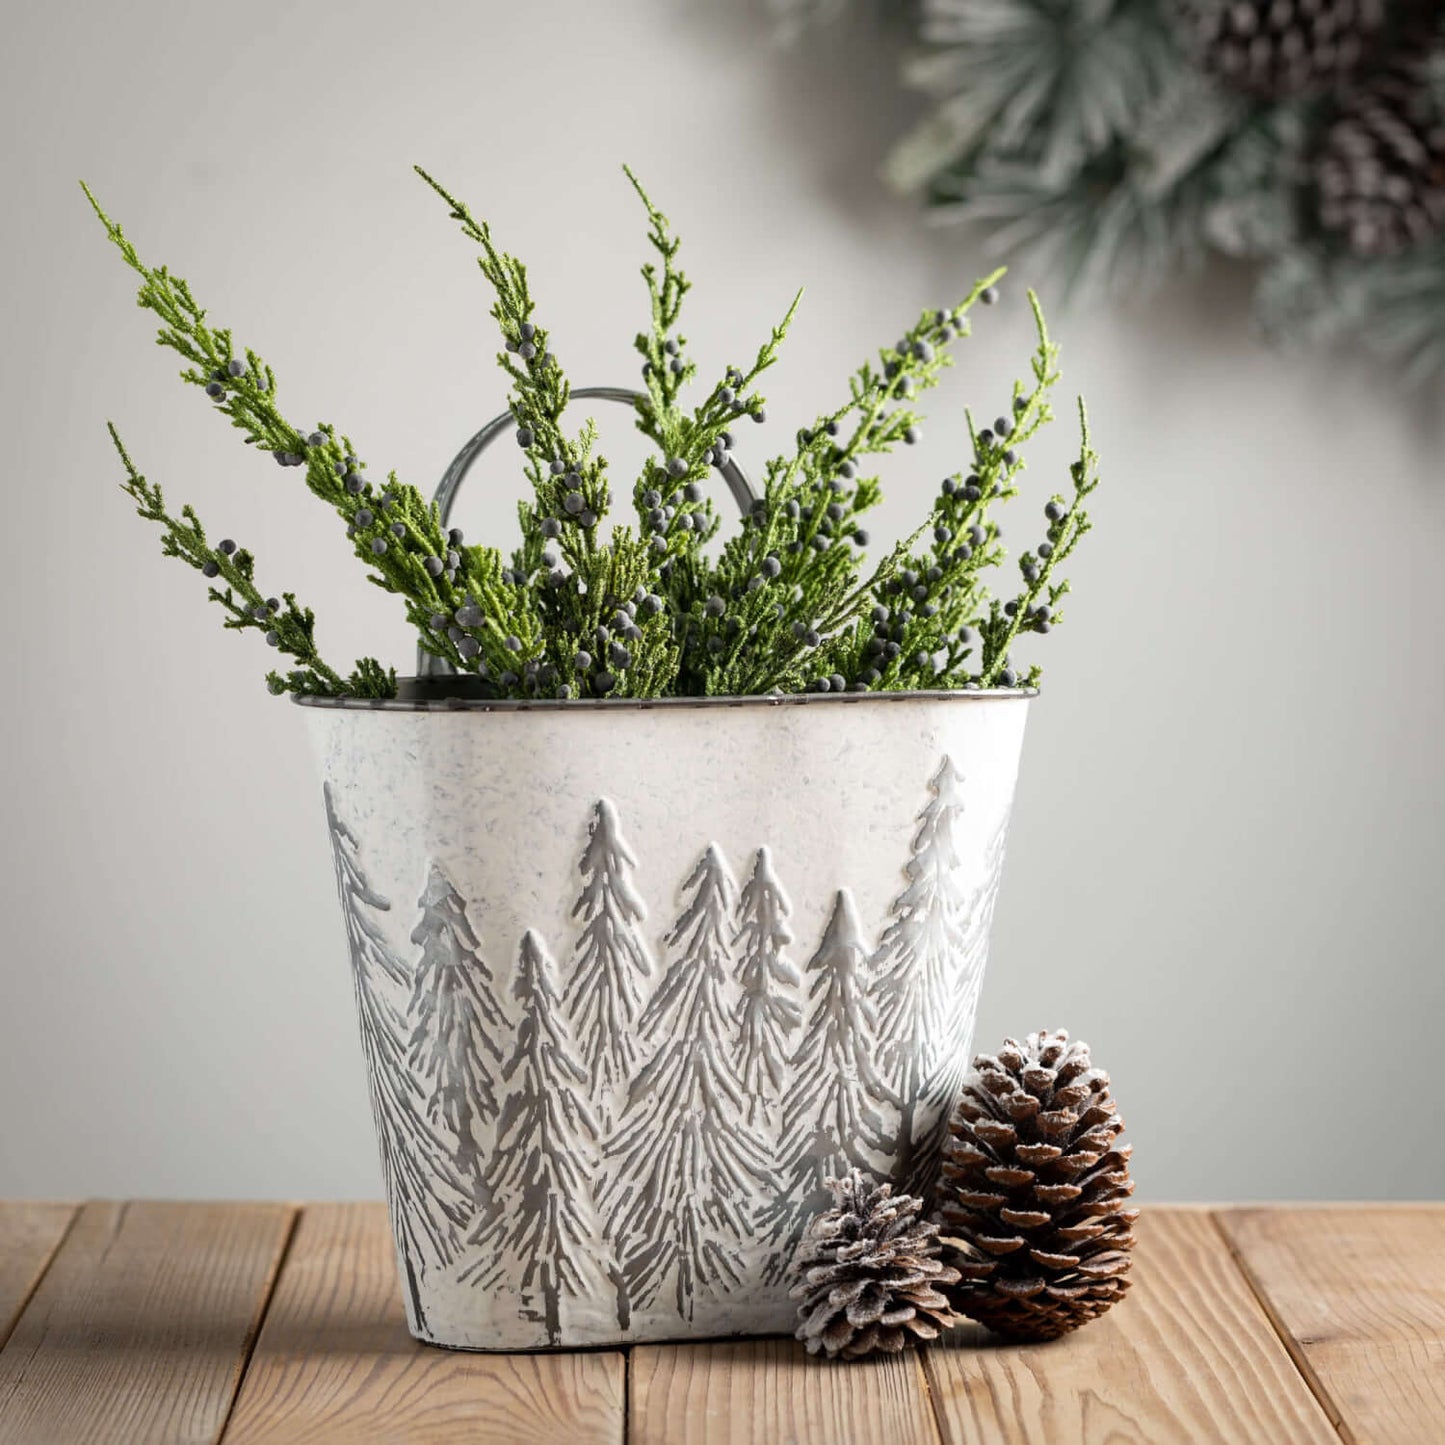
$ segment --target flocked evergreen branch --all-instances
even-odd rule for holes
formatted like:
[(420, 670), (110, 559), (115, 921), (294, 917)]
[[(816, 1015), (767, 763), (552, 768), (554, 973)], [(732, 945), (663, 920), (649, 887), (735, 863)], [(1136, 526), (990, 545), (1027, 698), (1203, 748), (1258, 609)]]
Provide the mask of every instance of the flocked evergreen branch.
[(286, 592), (280, 597), (265, 598), (254, 582), (254, 555), (227, 538), (212, 546), (193, 507), (183, 505), (179, 519), (167, 511), (161, 486), (149, 482), (136, 468), (113, 424), (106, 424), (127, 475), (121, 487), (136, 503), (138, 516), (162, 525), (162, 554), (180, 559), (209, 579), (217, 579), (226, 586), (211, 585), (207, 596), (227, 612), (226, 629), (261, 631), (267, 644), (299, 665), (285, 674), (272, 670), (266, 679), (271, 692), (326, 696), (387, 697), (395, 694), (395, 674), (370, 657), (359, 660), (349, 677), (344, 678), (323, 661), (314, 641), (314, 612), (299, 605), (294, 593)]
[[(1029, 383), (1015, 383), (1009, 410), (988, 428), (969, 418), (972, 463), (945, 480), (923, 524), (866, 572), (861, 516), (880, 499), (868, 462), (919, 436), (918, 395), (937, 384), (976, 303), (992, 303), (1001, 271), (984, 278), (953, 308), (925, 311), (899, 340), (856, 369), (843, 402), (798, 432), (794, 448), (765, 464), (764, 493), (715, 558), (703, 547), (720, 525), (703, 486), (709, 467), (725, 466), (739, 418), (765, 419), (756, 380), (774, 363), (798, 304), (796, 298), (746, 370), (733, 365), (690, 412), (682, 399), (694, 372), (677, 325), (688, 282), (676, 263), (679, 242), (634, 175), (627, 173), (646, 210), (656, 262), (644, 266), (651, 325), (636, 338), (648, 391), (637, 407), (637, 425), (659, 448), (633, 487), (637, 524), (605, 527), (612, 496), (591, 420), (571, 435), (561, 423), (571, 392), (532, 297), (525, 267), (495, 244), (489, 226), (419, 167), (478, 252), (504, 346), (497, 359), (511, 382), (509, 404), (533, 495), (520, 506), (522, 541), (508, 562), (496, 548), (466, 545), (457, 528), (444, 533), (437, 508), (392, 474), (383, 489), (370, 484), (348, 438), (327, 424), (305, 434), (278, 410), (274, 373), (253, 351), (236, 354), (230, 331), (211, 327), (184, 280), (147, 265), (86, 190), (108, 233), (142, 281), (139, 302), (161, 319), (158, 341), (187, 360), (182, 379), (199, 386), (250, 443), (305, 471), (307, 487), (338, 511), (375, 584), (401, 595), (424, 648), (503, 697), (636, 697), (1013, 686), (1021, 679), (1009, 651), (1022, 633), (1048, 632), (1068, 584), (1054, 575), (1089, 526), (1080, 503), (1096, 483), (1086, 424), (1070, 498), (1058, 494), (1048, 503), (1046, 538), (1017, 560), (1023, 584), (1003, 602), (992, 596), (985, 577), (1005, 559), (991, 508), (1015, 496), (1024, 446), (1050, 418), (1057, 353), (1032, 295), (1039, 340)], [(344, 680), (315, 655), (310, 611), (256, 593), (249, 554), (211, 548), (189, 508), (176, 520), (126, 458), (130, 490), (145, 516), (163, 524), (166, 549), (228, 584), (211, 596), (229, 612), (228, 627), (256, 626), (302, 665), (271, 683), (276, 690), (385, 696), (395, 679), (368, 659)]]

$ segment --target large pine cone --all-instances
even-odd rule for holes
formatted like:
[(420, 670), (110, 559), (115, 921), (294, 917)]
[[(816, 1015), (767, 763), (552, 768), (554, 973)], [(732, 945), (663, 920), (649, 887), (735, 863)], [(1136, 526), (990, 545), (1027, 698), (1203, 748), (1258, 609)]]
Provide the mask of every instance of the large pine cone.
[(1022, 1340), (1051, 1340), (1103, 1313), (1127, 1291), (1136, 1210), (1124, 1206), (1134, 1187), (1127, 1168), (1130, 1146), (1117, 1142), (1124, 1125), (1110, 1096), (1108, 1075), (1092, 1066), (1088, 1047), (1063, 1033), (1039, 1032), (1020, 1043), (1010, 1038), (996, 1056), (978, 1055), (952, 1119), (937, 1193), (942, 1240), (965, 1282), (953, 1295), (956, 1308), (998, 1333)]
[(941, 1262), (937, 1226), (918, 1218), (923, 1202), (909, 1195), (894, 1195), (889, 1184), (875, 1184), (855, 1168), (846, 1179), (826, 1181), (834, 1197), (834, 1207), (815, 1216), (794, 1255), (792, 1296), (801, 1299), (797, 1337), (806, 1343), (809, 1352), (854, 1359), (877, 1351), (894, 1353), (917, 1341), (933, 1339), (959, 1321), (938, 1286), (958, 1283), (959, 1272)]
[(1337, 117), (1328, 130), (1314, 167), (1321, 226), (1339, 234), (1353, 253), (1365, 257), (1395, 254), (1439, 234), (1445, 227), (1445, 115), (1417, 63), (1396, 64), (1344, 99)]
[(1176, 9), (1184, 41), (1203, 67), (1230, 89), (1270, 101), (1327, 89), (1354, 74), (1375, 51), (1381, 39), (1386, 17), (1386, 0), (1177, 0)]

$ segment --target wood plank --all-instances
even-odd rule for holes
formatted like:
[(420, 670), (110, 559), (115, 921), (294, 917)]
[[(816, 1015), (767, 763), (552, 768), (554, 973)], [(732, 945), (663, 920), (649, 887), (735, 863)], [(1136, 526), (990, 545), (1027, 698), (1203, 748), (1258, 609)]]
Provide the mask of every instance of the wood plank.
[(15, 1323), (77, 1212), (77, 1206), (70, 1204), (16, 1201), (0, 1203), (0, 1349), (4, 1346)]
[(78, 1215), (0, 1355), (0, 1445), (80, 1445), (86, 1441), (213, 1442), (219, 1437), (289, 1234), (294, 1211), (285, 1205), (88, 1203)]
[(449, 1352), (415, 1342), (407, 1332), (386, 1210), (379, 1204), (309, 1206), (304, 1210), (224, 1439), (228, 1445), (289, 1445), (319, 1441), (384, 1442), (388, 1445), (505, 1442), (509, 1445), (621, 1445), (624, 1420), (625, 1358), (621, 1352), (492, 1355)]
[(1064, 1339), (1044, 1345), (1008, 1345), (971, 1326), (929, 1349), (924, 1360), (947, 1445), (997, 1441), (1112, 1442), (1293, 1442), (1338, 1445), (1334, 1428), (1296, 1369), (1209, 1215), (1195, 1211), (1150, 1209), (1140, 1218), (1133, 1289), (1111, 1312)]
[(702, 1344), (633, 1347), (630, 1356), (628, 1445), (753, 1445), (757, 1442), (787, 1442), (791, 1445), (934, 1445), (939, 1436), (916, 1352), (841, 1364), (809, 1356), (801, 1344), (787, 1338)]
[(1343, 1439), (1352, 1442), (1419, 1442), (1445, 1440), (1445, 1206), (1428, 1207), (1237, 1208), (1220, 1212), (1220, 1225), (1301, 1368), (1336, 1421)]

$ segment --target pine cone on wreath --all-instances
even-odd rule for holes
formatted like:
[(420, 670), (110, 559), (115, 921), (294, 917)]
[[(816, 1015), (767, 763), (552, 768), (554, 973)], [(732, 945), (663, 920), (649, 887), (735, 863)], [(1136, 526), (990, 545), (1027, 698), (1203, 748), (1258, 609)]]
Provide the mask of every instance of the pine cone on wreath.
[(1271, 101), (1327, 89), (1354, 74), (1375, 51), (1386, 22), (1386, 0), (1176, 0), (1178, 23), (1185, 45), (1203, 68), (1230, 89)]
[(978, 1055), (952, 1119), (937, 1193), (943, 1245), (965, 1281), (954, 1293), (955, 1308), (997, 1333), (1022, 1340), (1054, 1339), (1105, 1312), (1127, 1291), (1136, 1210), (1124, 1206), (1134, 1187), (1127, 1168), (1130, 1146), (1117, 1142), (1124, 1126), (1109, 1091), (1108, 1075), (1092, 1066), (1088, 1046), (1061, 1033), (1039, 1032), (1020, 1043), (1010, 1038), (996, 1056)]
[(1445, 114), (1418, 64), (1404, 63), (1390, 67), (1344, 99), (1314, 162), (1319, 221), (1326, 231), (1338, 233), (1353, 254), (1368, 257), (1398, 254), (1445, 231)]
[(939, 1286), (957, 1283), (959, 1272), (941, 1262), (937, 1226), (919, 1218), (923, 1201), (904, 1194), (894, 1195), (889, 1184), (876, 1184), (856, 1169), (842, 1180), (828, 1179), (835, 1206), (814, 1217), (794, 1256), (792, 1297), (801, 1299), (797, 1335), (810, 1352), (855, 1359), (877, 1351), (893, 1354), (921, 1340), (930, 1340), (959, 1322)]

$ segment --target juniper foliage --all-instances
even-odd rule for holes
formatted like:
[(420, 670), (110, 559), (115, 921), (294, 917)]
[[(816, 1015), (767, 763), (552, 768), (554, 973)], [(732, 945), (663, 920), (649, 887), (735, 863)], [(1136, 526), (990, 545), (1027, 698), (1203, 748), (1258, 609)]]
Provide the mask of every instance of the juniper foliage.
[[(1049, 631), (1068, 584), (1057, 572), (1090, 525), (1082, 502), (1096, 485), (1095, 459), (1081, 402), (1082, 445), (1067, 488), (1047, 503), (1043, 539), (1017, 559), (1021, 582), (995, 597), (987, 577), (1005, 561), (996, 509), (1017, 494), (1024, 448), (1051, 418), (1057, 351), (1031, 293), (1039, 340), (1028, 380), (1015, 384), (1008, 413), (990, 428), (969, 419), (970, 463), (945, 480), (921, 527), (868, 568), (861, 516), (881, 498), (872, 460), (917, 439), (922, 420), (916, 399), (938, 383), (977, 303), (992, 301), (1001, 270), (981, 280), (955, 306), (923, 312), (896, 342), (864, 361), (849, 379), (846, 398), (798, 432), (794, 445), (765, 463), (762, 495), (731, 537), (710, 548), (723, 523), (706, 490), (711, 469), (725, 466), (739, 425), (766, 417), (758, 380), (775, 362), (799, 304), (800, 292), (748, 362), (729, 365), (692, 406), (684, 400), (697, 376), (679, 320), (689, 285), (670, 224), (629, 169), (626, 173), (645, 211), (653, 257), (642, 269), (651, 317), (636, 339), (645, 390), (636, 404), (635, 424), (655, 449), (632, 486), (627, 521), (613, 522), (614, 492), (591, 419), (572, 432), (562, 423), (571, 393), (521, 262), (497, 246), (488, 224), (418, 166), (478, 255), (502, 345), (497, 353), (532, 495), (520, 505), (521, 543), (509, 556), (444, 528), (436, 505), (391, 472), (383, 485), (372, 481), (350, 438), (327, 422), (306, 430), (281, 411), (275, 374), (255, 351), (237, 349), (231, 330), (213, 326), (184, 280), (146, 262), (86, 189), (110, 238), (142, 280), (137, 301), (161, 322), (156, 341), (184, 359), (183, 378), (254, 447), (301, 471), (307, 488), (336, 512), (372, 583), (399, 596), (425, 650), (502, 698), (632, 698), (1037, 685), (1040, 669), (1015, 666), (1011, 651), (1021, 634)], [(268, 678), (272, 691), (374, 697), (395, 693), (395, 675), (366, 658), (345, 678), (320, 660), (310, 610), (259, 598), (250, 553), (212, 549), (189, 507), (176, 519), (133, 465), (112, 428), (140, 514), (163, 527), (163, 548), (227, 584), (209, 594), (229, 612), (227, 627), (257, 627), (299, 666)]]

